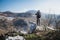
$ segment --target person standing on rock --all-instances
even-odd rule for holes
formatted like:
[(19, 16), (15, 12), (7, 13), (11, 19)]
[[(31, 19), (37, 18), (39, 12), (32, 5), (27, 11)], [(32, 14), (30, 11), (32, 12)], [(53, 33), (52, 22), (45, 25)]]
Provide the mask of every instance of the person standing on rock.
[(37, 20), (36, 21), (38, 26), (40, 26), (40, 22), (41, 14), (39, 9), (36, 14), (35, 13), (36, 17)]

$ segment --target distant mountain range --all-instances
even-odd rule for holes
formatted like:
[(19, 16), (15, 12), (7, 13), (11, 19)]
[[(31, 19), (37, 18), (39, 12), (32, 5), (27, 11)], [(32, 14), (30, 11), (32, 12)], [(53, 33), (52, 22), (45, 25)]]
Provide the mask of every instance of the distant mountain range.
[[(15, 13), (8, 11), (4, 12), (0, 12), (0, 15), (4, 15), (8, 17), (31, 17), (36, 14), (37, 10), (29, 10), (29, 11), (21, 13)], [(59, 20), (60, 19), (60, 15), (59, 15), (53, 14), (46, 14), (41, 12), (41, 18), (48, 18), (48, 16), (52, 16), (53, 17), (55, 15), (55, 18), (56, 16)]]
[(36, 11), (35, 10), (32, 10), (28, 11), (24, 13), (15, 13), (8, 11), (4, 12), (0, 12), (0, 16), (1, 14), (6, 16), (9, 17), (30, 17), (36, 13)]

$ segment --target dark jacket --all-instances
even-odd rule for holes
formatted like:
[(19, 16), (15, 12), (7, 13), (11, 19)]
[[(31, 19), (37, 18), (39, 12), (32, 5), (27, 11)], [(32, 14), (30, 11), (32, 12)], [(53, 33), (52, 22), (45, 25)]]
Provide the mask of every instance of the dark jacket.
[(38, 10), (36, 14), (35, 14), (37, 18), (40, 18), (41, 16), (41, 14), (39, 10)]

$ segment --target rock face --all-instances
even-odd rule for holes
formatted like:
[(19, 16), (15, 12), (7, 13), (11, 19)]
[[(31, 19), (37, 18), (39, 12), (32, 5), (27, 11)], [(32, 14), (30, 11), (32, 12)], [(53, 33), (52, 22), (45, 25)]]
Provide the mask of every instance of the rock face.
[[(32, 20), (30, 20), (30, 18), (29, 19), (27, 17), (25, 21), (25, 18), (22, 18), (22, 19), (21, 18), (13, 18), (12, 20), (7, 20), (8, 18), (7, 17), (3, 17), (2, 19), (0, 19), (0, 29), (4, 29), (7, 30), (8, 32), (11, 32), (12, 31), (22, 32), (22, 33), (32, 33), (36, 29), (36, 24), (32, 22), (30, 22), (30, 21), (32, 21)], [(29, 22), (28, 20), (30, 20)], [(9, 18), (10, 18), (10, 17)]]
[(36, 24), (32, 22), (29, 23), (30, 27), (30, 33), (34, 32), (36, 29)]
[(37, 25), (32, 22), (26, 22), (26, 21), (22, 19), (18, 19), (18, 20), (13, 21), (14, 26), (18, 29), (17, 30), (21, 32), (22, 33), (26, 33), (24, 34), (31, 33), (34, 31), (35, 31), (36, 27), (36, 26)]

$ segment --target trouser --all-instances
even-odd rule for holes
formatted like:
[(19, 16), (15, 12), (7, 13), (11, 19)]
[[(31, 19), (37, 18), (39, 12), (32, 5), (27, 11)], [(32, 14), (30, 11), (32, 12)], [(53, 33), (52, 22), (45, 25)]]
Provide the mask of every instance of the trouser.
[(40, 20), (41, 19), (37, 18), (37, 25), (40, 26)]

